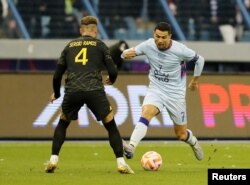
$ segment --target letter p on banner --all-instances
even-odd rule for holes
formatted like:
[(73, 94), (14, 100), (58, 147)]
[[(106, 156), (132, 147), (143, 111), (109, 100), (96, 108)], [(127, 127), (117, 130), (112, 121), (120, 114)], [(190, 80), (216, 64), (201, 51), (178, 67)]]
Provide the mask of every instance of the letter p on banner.
[(249, 185), (250, 183), (250, 169), (239, 169), (233, 168), (235, 169), (208, 169), (208, 185), (219, 185), (223, 184), (230, 185)]

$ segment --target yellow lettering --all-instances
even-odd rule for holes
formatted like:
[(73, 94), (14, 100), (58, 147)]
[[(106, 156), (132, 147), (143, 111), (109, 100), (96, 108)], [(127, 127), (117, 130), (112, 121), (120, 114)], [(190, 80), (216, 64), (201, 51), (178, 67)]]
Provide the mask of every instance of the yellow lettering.
[(82, 41), (74, 41), (76, 42), (71, 42), (69, 46), (70, 47), (74, 47), (81, 46), (82, 45)]
[(88, 45), (92, 46), (96, 46), (97, 45), (96, 41), (82, 41), (84, 42), (80, 41), (73, 41), (75, 42), (71, 42), (69, 45), (69, 47), (76, 47), (84, 45), (87, 46)]
[(96, 41), (85, 41), (84, 40), (83, 45), (87, 45), (96, 46)]

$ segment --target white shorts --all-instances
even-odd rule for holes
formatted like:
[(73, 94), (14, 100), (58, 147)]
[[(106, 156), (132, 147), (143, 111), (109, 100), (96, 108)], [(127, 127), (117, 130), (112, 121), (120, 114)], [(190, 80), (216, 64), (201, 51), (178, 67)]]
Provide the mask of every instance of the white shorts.
[(153, 88), (149, 88), (147, 93), (144, 99), (143, 104), (144, 105), (148, 105), (148, 104), (156, 106), (161, 112), (165, 107), (170, 117), (176, 125), (183, 125), (187, 124), (186, 104), (186, 103), (185, 99), (181, 98), (169, 98), (166, 94), (162, 92), (157, 89)]

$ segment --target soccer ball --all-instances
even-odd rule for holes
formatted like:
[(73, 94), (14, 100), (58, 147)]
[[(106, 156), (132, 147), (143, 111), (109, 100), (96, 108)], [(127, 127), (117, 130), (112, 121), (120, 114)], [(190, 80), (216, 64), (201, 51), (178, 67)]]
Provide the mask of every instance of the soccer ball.
[(151, 151), (147, 152), (142, 156), (141, 161), (141, 166), (142, 166), (144, 170), (149, 171), (155, 171), (159, 170), (162, 165), (162, 158), (160, 154), (154, 151)]

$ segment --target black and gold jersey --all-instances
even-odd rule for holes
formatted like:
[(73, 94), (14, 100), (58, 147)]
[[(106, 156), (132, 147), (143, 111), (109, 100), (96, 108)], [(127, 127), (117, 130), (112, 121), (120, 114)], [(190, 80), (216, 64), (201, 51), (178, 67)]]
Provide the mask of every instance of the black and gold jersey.
[(88, 36), (83, 36), (69, 42), (62, 52), (58, 62), (56, 71), (54, 77), (54, 81), (53, 85), (55, 93), (59, 91), (58, 86), (60, 87), (59, 80), (59, 78), (61, 82), (61, 77), (66, 70), (67, 77), (65, 83), (65, 88), (66, 92), (90, 91), (95, 90), (103, 89), (104, 87), (103, 85), (101, 71), (106, 69), (110, 78), (111, 82), (115, 82), (117, 75), (117, 70), (112, 58), (110, 54), (109, 48), (101, 40)]

